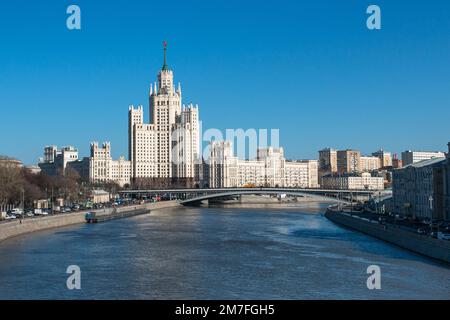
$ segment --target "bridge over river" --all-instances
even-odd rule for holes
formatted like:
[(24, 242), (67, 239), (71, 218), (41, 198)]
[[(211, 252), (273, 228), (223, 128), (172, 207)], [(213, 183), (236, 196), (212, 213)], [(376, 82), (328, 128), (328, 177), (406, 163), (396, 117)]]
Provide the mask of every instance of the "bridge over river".
[(353, 200), (362, 199), (366, 199), (372, 196), (385, 196), (391, 192), (389, 191), (363, 190), (342, 190), (320, 189), (294, 188), (221, 188), (211, 189), (207, 188), (199, 189), (188, 188), (184, 189), (164, 189), (154, 190), (150, 189), (144, 190), (126, 190), (119, 192), (126, 197), (136, 197), (134, 198), (150, 197), (158, 195), (163, 195), (171, 199), (179, 199), (181, 204), (186, 205), (196, 205), (205, 200), (225, 198), (246, 195), (279, 195), (284, 194), (296, 197), (307, 197), (320, 199), (327, 198), (337, 201), (347, 202)]

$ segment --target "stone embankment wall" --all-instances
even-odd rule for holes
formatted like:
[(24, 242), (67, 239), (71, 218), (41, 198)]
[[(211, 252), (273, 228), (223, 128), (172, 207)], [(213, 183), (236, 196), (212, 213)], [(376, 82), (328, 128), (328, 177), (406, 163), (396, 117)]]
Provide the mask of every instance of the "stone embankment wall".
[[(23, 234), (48, 229), (62, 227), (76, 224), (85, 223), (85, 214), (90, 211), (83, 211), (79, 212), (53, 215), (43, 217), (29, 218), (23, 219), (21, 223), (18, 218), (13, 221), (6, 221), (0, 222), (0, 241)], [(176, 201), (162, 201), (164, 202), (151, 203), (140, 205), (130, 206), (117, 208), (118, 212), (132, 211), (135, 210), (148, 209), (151, 211), (180, 206)], [(107, 209), (91, 210), (101, 215), (107, 215), (112, 213), (113, 208), (105, 208)]]
[(403, 248), (432, 258), (450, 263), (450, 241), (440, 240), (417, 234), (413, 232), (404, 230), (398, 227), (391, 225), (385, 226), (380, 224), (376, 221), (370, 221), (355, 217), (347, 213), (342, 213), (328, 209), (325, 215), (329, 220), (341, 225), (369, 235), (374, 237), (396, 245)]

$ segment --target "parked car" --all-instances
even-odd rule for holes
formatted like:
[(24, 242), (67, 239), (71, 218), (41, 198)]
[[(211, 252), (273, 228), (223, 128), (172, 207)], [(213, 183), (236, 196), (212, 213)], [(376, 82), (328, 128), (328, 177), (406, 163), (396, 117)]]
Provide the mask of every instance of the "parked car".
[(428, 233), (424, 230), (426, 229), (420, 228), (417, 229), (418, 234), (425, 234)]
[(28, 210), (25, 212), (25, 216), (28, 217), (33, 217), (34, 215), (33, 210)]
[(68, 213), (72, 211), (70, 207), (61, 207), (60, 210), (61, 213)]
[(448, 233), (438, 232), (437, 234), (437, 238), (443, 240), (450, 240), (450, 233)]
[(15, 208), (11, 210), (11, 214), (17, 216), (17, 215), (21, 215), (23, 214), (23, 210), (22, 210), (18, 208)]
[(35, 209), (34, 215), (35, 214), (37, 216), (43, 215), (42, 216), (48, 215), (48, 212), (42, 209)]

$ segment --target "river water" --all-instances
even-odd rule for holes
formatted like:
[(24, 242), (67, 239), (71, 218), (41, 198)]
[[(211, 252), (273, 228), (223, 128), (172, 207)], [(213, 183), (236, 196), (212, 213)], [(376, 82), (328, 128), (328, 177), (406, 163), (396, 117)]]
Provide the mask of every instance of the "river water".
[[(362, 234), (335, 225), (322, 215), (327, 204), (305, 203), (292, 208), (276, 208), (262, 206), (258, 208), (187, 208), (156, 211), (148, 215), (90, 225), (85, 224), (25, 235), (0, 243), (0, 299), (450, 299), (450, 270), (448, 266), (417, 255)], [(68, 290), (66, 268), (70, 265), (78, 265), (81, 271), (81, 290)], [(367, 289), (367, 268), (371, 265), (378, 265), (381, 270), (381, 290)]]

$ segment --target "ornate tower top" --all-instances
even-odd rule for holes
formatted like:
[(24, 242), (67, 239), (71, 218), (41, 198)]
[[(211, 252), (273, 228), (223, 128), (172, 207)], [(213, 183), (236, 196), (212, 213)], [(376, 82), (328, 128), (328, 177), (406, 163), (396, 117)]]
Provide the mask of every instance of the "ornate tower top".
[(166, 41), (163, 41), (164, 55), (164, 63), (162, 69), (163, 71), (167, 71), (169, 70), (166, 60), (167, 43)]

